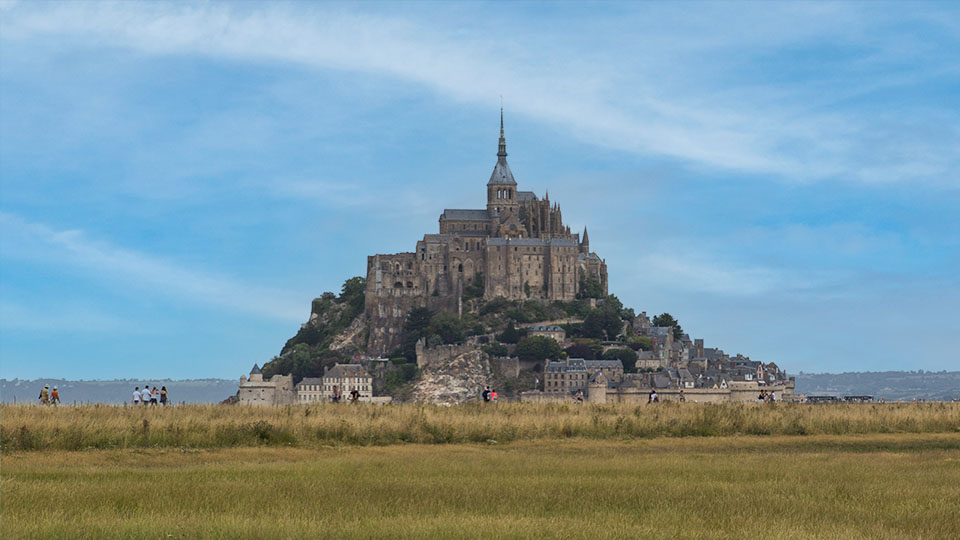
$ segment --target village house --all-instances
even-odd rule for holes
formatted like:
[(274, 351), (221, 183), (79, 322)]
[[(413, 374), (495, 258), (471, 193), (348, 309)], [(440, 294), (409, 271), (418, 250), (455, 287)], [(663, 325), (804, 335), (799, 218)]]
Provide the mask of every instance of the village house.
[(550, 337), (562, 345), (565, 343), (566, 332), (562, 327), (554, 325), (547, 326), (537, 325), (528, 327), (528, 336), (539, 336)]
[(373, 379), (363, 366), (359, 364), (341, 364), (337, 363), (326, 371), (322, 379), (322, 394), (325, 399), (333, 398), (335, 389), (339, 391), (341, 397), (345, 401), (353, 390), (357, 390), (360, 396), (359, 401), (370, 401), (373, 396)]
[(624, 372), (621, 360), (587, 360), (576, 358), (563, 361), (552, 361), (547, 364), (544, 375), (544, 392), (555, 395), (563, 395), (585, 390), (589, 379), (600, 373), (605, 374), (605, 380), (616, 381), (622, 381)]
[(240, 404), (249, 405), (287, 405), (295, 402), (295, 393), (292, 375), (276, 375), (265, 381), (261, 370), (256, 363), (250, 373), (248, 378), (241, 375), (238, 392), (238, 400)]
[(325, 401), (323, 389), (324, 382), (324, 378), (303, 378), (296, 386), (297, 404), (306, 404)]

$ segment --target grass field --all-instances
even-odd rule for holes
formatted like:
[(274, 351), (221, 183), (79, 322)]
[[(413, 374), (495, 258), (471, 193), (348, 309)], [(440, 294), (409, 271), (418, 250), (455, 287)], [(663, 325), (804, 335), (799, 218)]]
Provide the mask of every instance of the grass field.
[(503, 404), (453, 407), (332, 405), (278, 408), (195, 406), (162, 408), (2, 406), (0, 480), (0, 532), (3, 538), (549, 538), (807, 539), (960, 539), (960, 404), (823, 405), (662, 404), (652, 406)]
[(332, 404), (282, 407), (201, 406), (153, 407), (80, 406), (76, 407), (5, 406), (1, 407), (0, 448), (5, 451), (152, 448), (221, 448), (273, 445), (308, 447), (335, 445), (446, 444), (554, 440), (574, 438), (631, 440), (664, 436), (669, 437), (752, 435), (793, 435), (895, 433), (960, 433), (960, 403), (803, 405), (661, 403), (653, 405), (594, 405), (502, 403), (491, 406), (479, 403), (453, 407), (414, 405), (389, 406)]
[(2, 456), (2, 532), (5, 538), (458, 538), (889, 539), (960, 539), (960, 434), (877, 434), (848, 436), (754, 436), (603, 441), (581, 439), (523, 442), (506, 445), (398, 445), (378, 447), (302, 448), (265, 447), (204, 450), (125, 450), (16, 452)]

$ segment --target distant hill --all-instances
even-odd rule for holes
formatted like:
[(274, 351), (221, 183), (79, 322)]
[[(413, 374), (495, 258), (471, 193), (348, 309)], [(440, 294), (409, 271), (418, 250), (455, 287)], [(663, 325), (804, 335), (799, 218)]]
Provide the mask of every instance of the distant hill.
[(919, 371), (860, 372), (811, 374), (802, 372), (796, 376), (796, 392), (808, 395), (869, 395), (889, 401), (917, 399), (921, 398), (930, 401), (947, 401), (960, 398), (960, 371), (944, 372)]
[(146, 384), (166, 387), (172, 403), (217, 403), (236, 393), (238, 388), (238, 380), (216, 379), (164, 380), (109, 380), (71, 381), (60, 379), (12, 380), (0, 379), (0, 400), (4, 403), (21, 402), (36, 403), (41, 388), (46, 384), (58, 387), (62, 402), (66, 404), (76, 403), (120, 403), (129, 401), (135, 387)]

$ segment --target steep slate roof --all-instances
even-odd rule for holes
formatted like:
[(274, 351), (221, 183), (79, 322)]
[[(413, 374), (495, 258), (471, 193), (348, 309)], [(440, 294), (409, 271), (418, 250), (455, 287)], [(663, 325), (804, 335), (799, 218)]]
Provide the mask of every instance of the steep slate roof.
[(256, 362), (251, 370), (250, 374), (262, 374), (262, 371)]
[(440, 219), (449, 220), (488, 220), (490, 216), (487, 210), (483, 209), (479, 210), (473, 209), (445, 209)]
[(579, 246), (576, 241), (572, 239), (558, 238), (549, 239), (533, 238), (492, 238), (486, 243), (493, 246), (550, 246), (573, 247)]
[(354, 377), (368, 377), (370, 376), (362, 366), (358, 364), (336, 364), (325, 374), (324, 378), (330, 377), (331, 378)]
[(575, 371), (577, 372), (586, 371), (586, 361), (583, 359), (579, 359), (576, 358), (572, 359), (567, 360), (568, 371)]
[(599, 369), (603, 368), (612, 369), (623, 369), (623, 365), (621, 360), (618, 359), (614, 360), (585, 360), (586, 367), (589, 369)]
[(487, 185), (511, 185), (515, 186), (517, 184), (507, 163), (506, 159), (507, 155), (503, 125), (503, 115), (501, 109), (501, 122), (499, 143), (498, 152), (498, 159), (490, 179)]
[(565, 362), (549, 361), (545, 368), (545, 373), (562, 373), (566, 371), (567, 365)]
[(559, 326), (541, 326), (537, 325), (539, 326), (534, 326), (528, 327), (528, 331), (541, 332), (562, 332), (565, 330)]
[(538, 200), (535, 193), (531, 191), (517, 191), (517, 200), (521, 202), (532, 201)]
[(671, 381), (670, 377), (660, 373), (655, 374), (652, 382), (655, 388), (669, 388), (675, 386)]
[(299, 387), (302, 385), (323, 385), (323, 378), (304, 378), (295, 386)]

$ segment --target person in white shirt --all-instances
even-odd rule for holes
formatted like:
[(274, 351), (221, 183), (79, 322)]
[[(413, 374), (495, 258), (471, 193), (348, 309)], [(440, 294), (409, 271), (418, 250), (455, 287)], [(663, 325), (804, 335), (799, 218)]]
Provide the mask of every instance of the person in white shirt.
[(142, 397), (140, 390), (139, 392), (139, 387), (136, 387), (133, 393), (132, 397), (132, 401), (134, 405), (139, 405), (141, 401)]
[(141, 401), (144, 405), (149, 404), (151, 397), (149, 387), (145, 387), (142, 392), (141, 395)]

